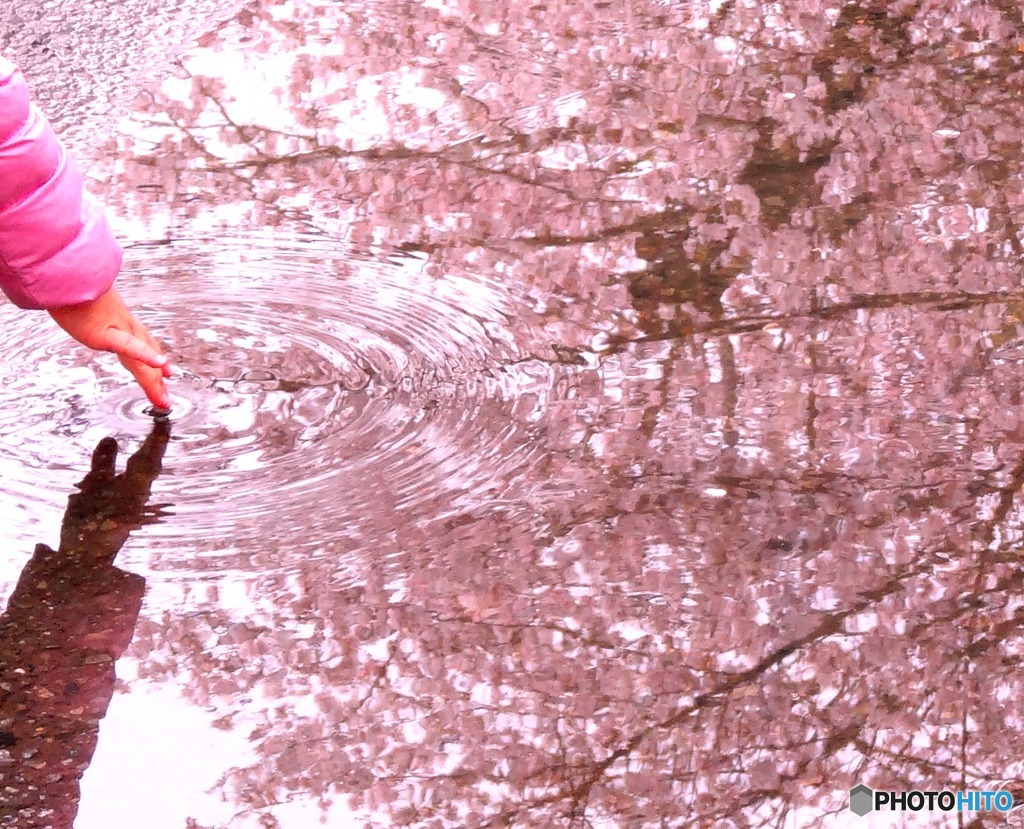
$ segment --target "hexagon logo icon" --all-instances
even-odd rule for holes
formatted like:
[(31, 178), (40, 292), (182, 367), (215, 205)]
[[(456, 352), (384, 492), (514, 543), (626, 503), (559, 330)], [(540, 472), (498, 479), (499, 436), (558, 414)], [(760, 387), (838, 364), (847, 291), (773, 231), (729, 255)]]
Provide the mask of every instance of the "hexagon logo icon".
[(849, 803), (849, 807), (852, 812), (859, 816), (864, 816), (873, 810), (873, 792), (870, 788), (863, 784), (859, 784), (850, 790)]

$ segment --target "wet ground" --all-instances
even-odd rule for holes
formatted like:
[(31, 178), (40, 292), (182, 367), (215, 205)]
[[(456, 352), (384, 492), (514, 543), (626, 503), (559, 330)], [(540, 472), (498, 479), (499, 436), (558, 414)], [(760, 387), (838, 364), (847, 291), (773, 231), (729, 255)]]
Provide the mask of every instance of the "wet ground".
[[(172, 419), (156, 426), (118, 367), (73, 348), (38, 317), (2, 307), (0, 405), (0, 593), (8, 599), (0, 639), (0, 825), (100, 828), (847, 826), (849, 788), (1020, 790), (1023, 675), (1024, 298), (1022, 260), (1024, 24), (1017, 4), (792, 2), (487, 4), (270, 0), (187, 16), (191, 46), (142, 48), (169, 26), (150, 25), (123, 59), (99, 65), (127, 118), (112, 127), (94, 104), (76, 108), (37, 50), (11, 38), (8, 47), (40, 80), (127, 246), (122, 291), (168, 346), (179, 367)], [(934, 813), (927, 825), (997, 825), (1005, 816)], [(129, 102), (125, 62), (139, 61), (150, 83)], [(131, 461), (114, 464), (111, 435)]]

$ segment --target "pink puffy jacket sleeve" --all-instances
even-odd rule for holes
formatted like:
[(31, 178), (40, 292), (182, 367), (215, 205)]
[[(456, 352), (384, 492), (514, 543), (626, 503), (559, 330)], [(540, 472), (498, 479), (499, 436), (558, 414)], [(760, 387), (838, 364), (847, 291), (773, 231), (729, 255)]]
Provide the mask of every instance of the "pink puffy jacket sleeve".
[(31, 103), (25, 78), (14, 65), (0, 57), (0, 288), (18, 307), (36, 309), (72, 305), (96, 299), (110, 288), (120, 268), (122, 254), (100, 206), (84, 190), (82, 176), (41, 112)]

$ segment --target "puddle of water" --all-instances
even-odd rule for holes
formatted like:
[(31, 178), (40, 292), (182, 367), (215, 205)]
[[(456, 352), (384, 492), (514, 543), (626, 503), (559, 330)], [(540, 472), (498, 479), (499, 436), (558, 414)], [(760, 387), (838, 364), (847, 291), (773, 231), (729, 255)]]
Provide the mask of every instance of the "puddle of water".
[[(1022, 424), (1020, 244), (1020, 24), (998, 7), (704, 4), (493, 7), (277, 1), (249, 7), (205, 33), (108, 142), (96, 142), (91, 174), (128, 246), (122, 290), (173, 353), (179, 370), (161, 471), (90, 477), (64, 511), (100, 439), (113, 434), (130, 454), (151, 430), (144, 403), (115, 366), (73, 348), (37, 318), (0, 308), (0, 347), (11, 370), (0, 381), (0, 589), (11, 598), (0, 629), (0, 776), (48, 782), (35, 806), (0, 806), (0, 825), (31, 825), (59, 789), (66, 822), (81, 796), (80, 824), (118, 827), (513, 826), (841, 825), (847, 790), (858, 782), (891, 789), (1013, 788), (1024, 775), (1019, 755)], [(14, 704), (77, 747), (73, 764), (17, 729)], [(156, 816), (123, 790), (154, 791), (172, 787), (176, 806)], [(180, 773), (137, 771), (164, 749)], [(177, 725), (177, 740), (144, 723), (163, 716)]]

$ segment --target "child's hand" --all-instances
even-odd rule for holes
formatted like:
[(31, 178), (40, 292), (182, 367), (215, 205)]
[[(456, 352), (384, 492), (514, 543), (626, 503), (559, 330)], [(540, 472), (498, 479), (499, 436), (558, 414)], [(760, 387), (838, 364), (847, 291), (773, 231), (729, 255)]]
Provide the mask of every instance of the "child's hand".
[(96, 300), (78, 305), (49, 309), (50, 315), (68, 334), (81, 343), (93, 349), (113, 352), (117, 354), (120, 361), (132, 374), (153, 405), (162, 409), (171, 409), (171, 403), (164, 380), (170, 376), (170, 366), (159, 345), (144, 326), (128, 310), (114, 287)]

